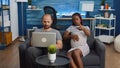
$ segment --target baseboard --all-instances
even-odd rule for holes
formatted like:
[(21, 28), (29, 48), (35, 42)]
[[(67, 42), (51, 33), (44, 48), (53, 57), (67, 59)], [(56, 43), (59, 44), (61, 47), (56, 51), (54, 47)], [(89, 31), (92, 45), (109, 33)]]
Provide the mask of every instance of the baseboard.
[(17, 37), (14, 41), (13, 40), (11, 44), (13, 45), (17, 42), (19, 41), (20, 37)]

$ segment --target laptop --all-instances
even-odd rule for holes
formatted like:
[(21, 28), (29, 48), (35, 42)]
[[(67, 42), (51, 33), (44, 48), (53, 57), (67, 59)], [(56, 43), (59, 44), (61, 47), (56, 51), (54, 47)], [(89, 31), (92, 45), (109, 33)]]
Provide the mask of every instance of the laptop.
[(37, 47), (47, 47), (52, 44), (56, 44), (56, 33), (52, 32), (32, 32), (32, 46)]

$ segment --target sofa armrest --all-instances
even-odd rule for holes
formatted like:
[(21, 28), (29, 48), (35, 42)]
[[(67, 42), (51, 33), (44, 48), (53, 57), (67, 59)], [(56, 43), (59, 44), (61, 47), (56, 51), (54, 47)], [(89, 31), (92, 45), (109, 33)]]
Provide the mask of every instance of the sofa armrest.
[(94, 50), (95, 48), (95, 51), (98, 55), (100, 59), (100, 68), (105, 68), (105, 44), (98, 39), (96, 39), (95, 38), (93, 46), (94, 45), (95, 46)]
[(26, 50), (29, 46), (30, 48), (30, 43), (31, 39), (26, 39), (25, 42), (21, 43), (19, 47), (19, 49), (23, 49)]
[(25, 59), (25, 54), (28, 47), (30, 47), (30, 41), (32, 40), (28, 39), (27, 40), (26, 39), (24, 43), (23, 41), (23, 43), (19, 45), (19, 54), (20, 64), (20, 68), (26, 68), (26, 67), (25, 64), (26, 66), (25, 62), (26, 64)]

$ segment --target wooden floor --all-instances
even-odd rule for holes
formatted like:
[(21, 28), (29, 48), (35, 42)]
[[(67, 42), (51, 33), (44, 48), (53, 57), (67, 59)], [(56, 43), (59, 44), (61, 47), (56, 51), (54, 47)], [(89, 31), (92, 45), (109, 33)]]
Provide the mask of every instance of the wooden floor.
[(105, 68), (120, 68), (120, 53), (119, 53), (114, 49), (114, 45), (112, 44), (108, 45), (106, 45), (106, 55), (105, 59), (106, 57)]
[(21, 43), (23, 42), (18, 42), (17, 40), (17, 42), (9, 46), (4, 50), (0, 50), (0, 68), (20, 68), (19, 63), (19, 54), (18, 47), (20, 43)]
[[(18, 47), (20, 43), (23, 43), (18, 41), (17, 42), (9, 46), (4, 50), (0, 50), (0, 68), (20, 68), (19, 65), (19, 54)], [(106, 55), (105, 68), (120, 68), (120, 53), (116, 52), (114, 49), (113, 44), (108, 44), (110, 45), (106, 44)]]

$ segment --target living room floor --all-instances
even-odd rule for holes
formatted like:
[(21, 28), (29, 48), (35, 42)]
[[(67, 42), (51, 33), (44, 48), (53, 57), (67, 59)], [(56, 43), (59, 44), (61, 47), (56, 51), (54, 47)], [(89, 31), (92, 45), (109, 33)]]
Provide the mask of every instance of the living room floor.
[[(20, 43), (23, 43), (17, 40), (13, 43), (13, 44), (9, 46), (4, 50), (0, 50), (0, 68), (20, 68), (19, 61), (19, 52), (18, 47)], [(116, 52), (114, 49), (114, 44), (112, 43), (110, 44), (106, 44), (106, 55), (105, 59), (106, 57), (105, 64), (105, 68), (120, 68), (119, 64), (120, 66), (120, 53)]]
[(105, 60), (106, 58), (105, 67), (106, 68), (120, 68), (120, 53), (117, 52), (114, 48), (114, 44), (113, 43), (111, 44), (106, 44), (106, 55)]

